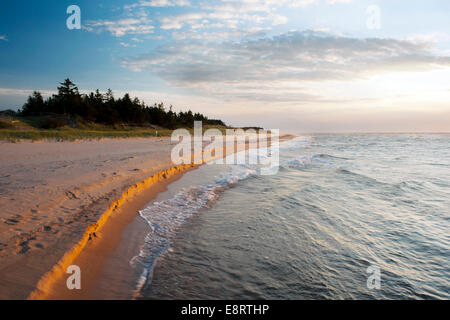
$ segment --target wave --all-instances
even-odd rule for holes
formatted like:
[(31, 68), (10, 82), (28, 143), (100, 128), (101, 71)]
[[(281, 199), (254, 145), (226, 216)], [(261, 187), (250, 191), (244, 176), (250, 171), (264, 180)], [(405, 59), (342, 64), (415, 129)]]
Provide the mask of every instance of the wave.
[(322, 159), (339, 160), (351, 160), (350, 158), (340, 157), (327, 154), (316, 154), (311, 157), (314, 159)]
[(282, 151), (287, 151), (294, 150), (307, 147), (307, 146), (311, 145), (312, 141), (313, 141), (312, 137), (308, 136), (299, 136), (299, 137), (292, 138), (294, 139), (284, 141), (279, 144), (279, 150)]
[[(130, 263), (140, 271), (140, 275), (138, 279), (134, 293), (135, 298), (139, 296), (143, 289), (147, 287), (151, 284), (153, 275), (153, 270), (157, 260), (160, 256), (170, 250), (171, 241), (179, 228), (190, 218), (195, 214), (201, 210), (209, 207), (213, 204), (223, 191), (233, 186), (237, 183), (261, 172), (262, 168), (256, 165), (241, 164), (229, 166), (230, 171), (217, 178), (213, 183), (200, 186), (193, 186), (183, 189), (172, 198), (159, 202), (154, 202), (149, 206), (140, 211), (139, 214), (150, 226), (151, 232), (146, 236), (144, 244), (141, 248), (139, 255), (132, 258)], [(311, 137), (297, 137), (293, 139), (281, 142), (279, 146), (279, 151), (284, 151), (297, 150), (303, 148), (311, 143)], [(244, 151), (240, 151), (248, 154), (249, 163), (259, 163), (262, 161), (267, 160), (274, 151), (273, 147), (269, 147), (269, 155)], [(278, 163), (268, 168), (264, 168), (268, 172), (279, 168)], [(228, 157), (235, 157), (236, 153), (225, 157), (225, 163), (228, 163)]]
[[(278, 176), (258, 176), (237, 185), (235, 190), (227, 195), (227, 200), (215, 204), (214, 217), (204, 214), (200, 225), (186, 231), (189, 240), (201, 228), (206, 227), (207, 232), (198, 235), (200, 241), (184, 242), (177, 251), (182, 255), (168, 256), (154, 289), (141, 291), (145, 297), (215, 299), (235, 297), (243, 299), (288, 297), (294, 299), (300, 297), (298, 288), (302, 288), (301, 298), (314, 299), (393, 299), (448, 298), (448, 280), (444, 275), (449, 274), (449, 186), (444, 164), (448, 156), (448, 140), (436, 145), (416, 144), (405, 148), (406, 143), (399, 144), (396, 137), (372, 136), (315, 136), (311, 144), (306, 137), (280, 144), (280, 170)], [(382, 274), (382, 290), (369, 290), (366, 286), (367, 277), (366, 268), (372, 265), (379, 267)], [(153, 241), (160, 251), (170, 250), (170, 237), (165, 236)], [(225, 258), (219, 267), (214, 262), (218, 256)], [(141, 286), (145, 285), (149, 276), (149, 271), (142, 278)], [(233, 211), (233, 220), (222, 215)], [(222, 236), (209, 237), (220, 232)], [(429, 149), (438, 150), (430, 154)]]
[(338, 167), (344, 165), (352, 165), (348, 161), (352, 159), (347, 158), (339, 157), (326, 154), (315, 154), (311, 156), (299, 156), (292, 159), (287, 160), (283, 161), (280, 165), (281, 167), (290, 168), (303, 169), (314, 166)]
[(135, 298), (140, 295), (141, 290), (149, 285), (152, 280), (152, 274), (157, 258), (168, 251), (172, 240), (179, 228), (190, 218), (201, 210), (210, 207), (217, 199), (223, 191), (233, 186), (240, 181), (244, 180), (255, 174), (255, 170), (250, 169), (240, 166), (231, 166), (229, 172), (223, 174), (215, 179), (214, 183), (197, 186), (192, 186), (184, 188), (171, 198), (158, 202), (154, 202), (139, 212), (139, 214), (150, 226), (151, 232), (146, 236), (144, 244), (141, 248), (139, 255), (132, 258), (130, 263), (141, 271), (134, 293)]

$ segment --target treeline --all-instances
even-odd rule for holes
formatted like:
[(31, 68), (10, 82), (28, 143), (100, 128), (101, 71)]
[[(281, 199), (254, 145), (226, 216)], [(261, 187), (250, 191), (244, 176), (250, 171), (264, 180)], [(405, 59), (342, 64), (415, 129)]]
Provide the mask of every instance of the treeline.
[(45, 100), (39, 91), (34, 91), (22, 108), (18, 113), (22, 116), (39, 116), (51, 114), (59, 114), (75, 116), (79, 116), (87, 121), (109, 125), (122, 124), (141, 126), (152, 124), (171, 129), (179, 127), (192, 127), (195, 121), (203, 121), (204, 125), (226, 125), (220, 120), (209, 119), (204, 115), (190, 111), (177, 113), (172, 111), (172, 105), (167, 111), (163, 103), (155, 104), (152, 106), (148, 106), (137, 98), (132, 99), (128, 93), (121, 98), (114, 98), (113, 93), (110, 89), (104, 94), (97, 90), (88, 94), (80, 94), (77, 87), (70, 79), (67, 79), (58, 86), (58, 94), (52, 96)]

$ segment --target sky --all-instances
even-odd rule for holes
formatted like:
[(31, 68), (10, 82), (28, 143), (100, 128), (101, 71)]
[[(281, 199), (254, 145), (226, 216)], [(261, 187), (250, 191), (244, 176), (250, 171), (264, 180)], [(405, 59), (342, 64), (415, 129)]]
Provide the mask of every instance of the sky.
[[(0, 109), (20, 108), (33, 90), (40, 90), (45, 97), (55, 93), (58, 83), (68, 77), (77, 84), (81, 92), (112, 89), (117, 97), (127, 92), (150, 104), (162, 101), (177, 111), (190, 109), (235, 126), (260, 126), (292, 133), (313, 132), (450, 132), (450, 0), (390, 0), (219, 0), (209, 1), (179, 0), (116, 0), (100, 1), (90, 0), (10, 1), (0, 1)], [(68, 29), (67, 21), (73, 14), (66, 11), (71, 4), (80, 7), (80, 29)]]

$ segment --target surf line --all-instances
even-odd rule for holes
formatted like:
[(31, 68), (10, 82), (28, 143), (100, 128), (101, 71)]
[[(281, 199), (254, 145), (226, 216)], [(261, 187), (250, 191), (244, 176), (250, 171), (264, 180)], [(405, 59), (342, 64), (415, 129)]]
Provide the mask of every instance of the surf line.
[(118, 200), (114, 201), (100, 217), (97, 222), (88, 226), (81, 239), (74, 247), (64, 254), (62, 258), (39, 280), (36, 286), (36, 289), (31, 292), (27, 299), (30, 300), (41, 300), (51, 293), (53, 285), (65, 274), (66, 270), (80, 254), (94, 235), (123, 204), (129, 199), (133, 197), (142, 191), (159, 182), (168, 179), (177, 174), (199, 166), (195, 164), (183, 164), (161, 171), (142, 181), (135, 184), (125, 191)]

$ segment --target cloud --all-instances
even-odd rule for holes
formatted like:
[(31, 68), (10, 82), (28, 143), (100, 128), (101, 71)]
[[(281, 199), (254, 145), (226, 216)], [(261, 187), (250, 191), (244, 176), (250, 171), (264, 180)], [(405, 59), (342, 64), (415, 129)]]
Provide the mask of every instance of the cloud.
[(392, 72), (416, 72), (427, 71), (450, 66), (450, 57), (434, 55), (430, 43), (391, 39), (368, 38), (364, 39), (339, 36), (326, 32), (304, 31), (287, 33), (282, 35), (238, 42), (221, 42), (193, 41), (163, 46), (148, 54), (124, 59), (122, 63), (123, 67), (136, 71), (148, 71), (156, 74), (173, 86), (191, 88), (209, 94), (226, 98), (243, 98), (257, 100), (267, 100), (271, 94), (274, 101), (281, 98), (284, 100), (313, 99), (317, 97), (306, 89), (312, 83), (331, 81), (350, 81), (366, 79), (376, 75)]
[(5, 36), (7, 35), (0, 35), (0, 40), (7, 41), (8, 41), (7, 37)]
[(176, 31), (172, 32), (172, 38), (176, 40), (192, 40), (213, 42), (214, 41), (223, 41), (231, 39), (242, 39), (260, 37), (265, 35), (265, 28), (250, 28), (246, 31), (239, 30), (221, 31), (216, 31), (212, 33), (202, 33), (191, 31)]
[(135, 10), (140, 10), (140, 13), (146, 7), (192, 7), (194, 11), (178, 14), (162, 15), (160, 19), (160, 30), (179, 30), (184, 28), (192, 30), (184, 35), (191, 34), (196, 38), (195, 34), (204, 34), (206, 30), (214, 28), (231, 29), (242, 29), (253, 28), (258, 25), (266, 24), (265, 29), (269, 26), (275, 26), (288, 23), (288, 18), (275, 12), (275, 9), (284, 4), (293, 5), (305, 5), (317, 0), (297, 0), (293, 1), (281, 0), (277, 1), (273, 0), (245, 0), (239, 1), (229, 0), (225, 0), (213, 3), (209, 2), (201, 2), (193, 4), (186, 0), (152, 0), (148, 1), (143, 0), (124, 7), (130, 16), (136, 14)]
[(125, 9), (131, 9), (137, 7), (168, 7), (181, 6), (179, 7), (191, 6), (190, 2), (187, 0), (152, 0), (148, 1), (142, 0), (138, 2), (130, 5), (125, 6)]
[(252, 28), (265, 28), (269, 29), (274, 26), (288, 23), (288, 18), (282, 15), (272, 12), (270, 7), (244, 3), (236, 3), (214, 6), (206, 6), (203, 8), (207, 11), (202, 11), (162, 17), (160, 20), (161, 24), (160, 28), (166, 30), (174, 29), (178, 30), (186, 27), (195, 33), (201, 34), (205, 35), (206, 31), (214, 28), (251, 31)]
[[(225, 29), (221, 32), (221, 36), (229, 34), (231, 38), (237, 29), (245, 33), (253, 33), (255, 28), (270, 30), (275, 26), (287, 24), (288, 18), (276, 12), (281, 7), (289, 8), (304, 7), (322, 2), (326, 4), (345, 3), (351, 2), (351, 0), (224, 0), (216, 2), (205, 2), (192, 4), (187, 0), (142, 0), (124, 7), (131, 15), (136, 8), (141, 10), (145, 7), (162, 7), (187, 6), (195, 8), (196, 11), (172, 15), (165, 15), (160, 18), (160, 30), (179, 30), (183, 29), (182, 36), (185, 40), (189, 36), (193, 39), (197, 39), (201, 37), (207, 38), (212, 29)], [(177, 37), (176, 40), (179, 39), (180, 32), (176, 32)]]
[(327, 3), (331, 4), (342, 3), (350, 3), (354, 0), (327, 0)]
[(137, 46), (129, 43), (124, 42), (120, 42), (120, 45), (124, 47), (135, 47)]
[[(270, 30), (272, 26), (282, 25), (288, 23), (287, 17), (275, 12), (278, 8), (285, 7), (303, 7), (318, 3), (319, 0), (224, 0), (217, 3), (204, 3), (197, 12), (185, 13), (177, 15), (165, 16), (160, 19), (161, 23), (161, 29), (166, 30), (179, 30), (185, 28), (190, 28), (191, 32), (184, 32), (185, 36), (191, 34), (193, 39), (201, 37), (208, 37), (207, 32), (202, 30), (210, 29), (219, 25), (224, 29), (240, 29), (249, 32), (249, 28), (253, 28), (263, 25), (266, 29)], [(136, 6), (151, 5), (156, 6), (157, 2), (160, 6), (167, 6), (171, 4), (171, 0), (155, 0), (151, 1), (140, 1)], [(344, 3), (348, 3), (353, 0), (324, 0), (327, 4)], [(229, 32), (230, 36), (233, 33)]]
[(115, 20), (102, 20), (88, 21), (85, 27), (84, 27), (87, 31), (100, 33), (105, 31), (110, 32), (113, 36), (117, 37), (121, 37), (127, 34), (139, 35), (146, 34), (150, 34), (154, 32), (154, 27), (151, 23), (146, 14), (141, 12), (134, 17)]
[[(32, 94), (35, 90), (31, 89), (26, 89), (8, 88), (0, 88), (0, 95), (20, 96), (27, 97)], [(50, 96), (55, 93), (56, 93), (56, 91), (48, 90), (38, 90), (42, 95), (46, 97)]]
[(449, 42), (450, 40), (450, 34), (446, 32), (435, 31), (435, 32), (424, 33), (416, 34), (411, 35), (407, 37), (407, 40), (413, 41), (426, 42), (431, 42), (435, 43), (444, 42)]
[(153, 33), (155, 28), (147, 18), (146, 7), (158, 8), (171, 7), (192, 7), (195, 11), (173, 15), (163, 15), (159, 18), (161, 30), (175, 30), (188, 29), (183, 31), (183, 37), (190, 35), (195, 39), (201, 36), (205, 37), (214, 29), (225, 29), (220, 32), (222, 36), (235, 34), (237, 29), (245, 33), (255, 32), (255, 28), (270, 30), (275, 26), (287, 24), (289, 22), (287, 17), (276, 12), (281, 7), (290, 8), (303, 7), (322, 2), (326, 4), (348, 3), (353, 0), (225, 0), (214, 2), (197, 2), (193, 4), (188, 0), (141, 0), (132, 4), (124, 6), (126, 13), (130, 18), (117, 20), (99, 20), (89, 22), (85, 28), (86, 30), (96, 32), (108, 31), (114, 36), (119, 37), (129, 34), (146, 34)]

